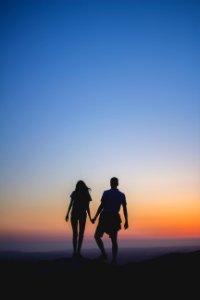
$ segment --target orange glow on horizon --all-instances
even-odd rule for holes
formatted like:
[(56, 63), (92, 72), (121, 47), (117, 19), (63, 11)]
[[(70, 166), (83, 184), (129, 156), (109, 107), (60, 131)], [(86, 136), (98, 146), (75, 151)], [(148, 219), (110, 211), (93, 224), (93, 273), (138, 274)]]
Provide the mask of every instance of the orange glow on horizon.
[[(120, 232), (120, 238), (129, 239), (139, 239), (143, 238), (147, 239), (158, 238), (200, 238), (200, 207), (199, 194), (191, 193), (189, 198), (188, 193), (177, 193), (173, 190), (169, 191), (161, 191), (157, 190), (150, 193), (147, 191), (144, 193), (139, 192), (132, 195), (130, 189), (126, 189), (127, 204), (129, 219), (129, 229), (124, 232), (123, 227), (124, 218), (122, 211), (120, 212), (122, 220), (122, 229)], [(2, 216), (0, 222), (0, 235), (3, 237), (21, 237), (59, 239), (71, 238), (72, 232), (70, 221), (66, 224), (65, 220), (65, 216), (70, 199), (63, 199), (63, 195), (55, 195), (55, 198), (45, 199), (35, 202), (31, 198), (29, 202), (19, 199), (18, 206), (8, 207), (4, 206)], [(88, 219), (86, 224), (85, 239), (93, 238), (97, 222), (94, 226)], [(91, 204), (91, 214), (94, 215), (100, 202), (100, 197), (101, 193), (94, 195)], [(55, 199), (62, 199), (58, 202)]]

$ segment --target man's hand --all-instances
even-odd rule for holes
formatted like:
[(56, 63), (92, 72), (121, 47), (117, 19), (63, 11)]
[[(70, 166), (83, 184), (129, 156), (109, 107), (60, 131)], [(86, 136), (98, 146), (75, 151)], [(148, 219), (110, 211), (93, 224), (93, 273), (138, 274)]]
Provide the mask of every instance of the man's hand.
[(128, 221), (126, 221), (124, 225), (124, 226), (125, 231), (128, 227)]

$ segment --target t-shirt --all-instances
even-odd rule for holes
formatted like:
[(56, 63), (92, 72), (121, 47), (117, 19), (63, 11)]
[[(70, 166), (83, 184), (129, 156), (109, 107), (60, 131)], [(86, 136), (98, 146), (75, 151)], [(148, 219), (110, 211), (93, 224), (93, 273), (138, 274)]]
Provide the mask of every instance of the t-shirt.
[(72, 212), (75, 213), (82, 213), (86, 212), (87, 209), (90, 201), (92, 200), (90, 195), (89, 192), (81, 193), (82, 194), (75, 192), (77, 191), (73, 191), (71, 195), (69, 196), (71, 197), (73, 202), (72, 203)]
[(121, 192), (117, 189), (112, 189), (105, 191), (102, 196), (101, 202), (102, 202), (104, 208), (103, 209), (104, 212), (119, 212), (121, 204), (122, 205), (126, 205), (126, 199), (125, 194)]

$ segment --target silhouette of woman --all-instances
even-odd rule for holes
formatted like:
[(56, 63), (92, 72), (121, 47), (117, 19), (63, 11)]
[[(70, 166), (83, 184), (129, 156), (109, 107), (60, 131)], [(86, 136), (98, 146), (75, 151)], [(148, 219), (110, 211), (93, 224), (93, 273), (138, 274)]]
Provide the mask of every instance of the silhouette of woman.
[(70, 194), (71, 199), (66, 216), (65, 220), (68, 221), (69, 217), (70, 210), (72, 209), (71, 214), (71, 222), (73, 234), (73, 256), (81, 256), (81, 248), (83, 240), (86, 221), (87, 215), (88, 213), (91, 222), (91, 217), (89, 204), (92, 199), (89, 192), (90, 188), (87, 187), (85, 183), (81, 180), (77, 182), (76, 186), (75, 191), (73, 191), (71, 195)]

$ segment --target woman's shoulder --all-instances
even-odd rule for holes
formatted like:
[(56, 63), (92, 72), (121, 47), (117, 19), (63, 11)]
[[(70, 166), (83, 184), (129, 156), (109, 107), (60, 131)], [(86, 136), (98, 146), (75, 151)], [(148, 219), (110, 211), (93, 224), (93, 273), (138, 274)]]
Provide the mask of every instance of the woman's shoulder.
[(91, 201), (92, 201), (92, 198), (90, 192), (88, 190), (88, 200)]

